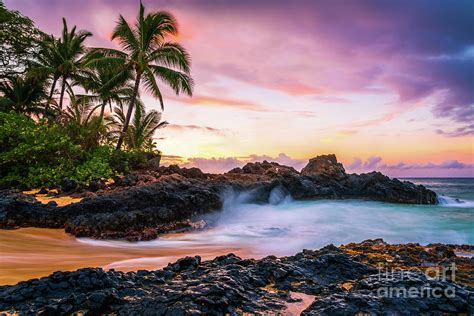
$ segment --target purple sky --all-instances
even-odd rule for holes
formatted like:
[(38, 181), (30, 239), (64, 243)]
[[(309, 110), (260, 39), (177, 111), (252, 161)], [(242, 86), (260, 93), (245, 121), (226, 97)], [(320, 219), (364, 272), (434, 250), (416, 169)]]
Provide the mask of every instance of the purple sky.
[[(182, 31), (177, 39), (188, 49), (193, 59), (192, 74), (196, 81), (195, 97), (191, 98), (173, 96), (167, 91), (165, 118), (171, 125), (157, 136), (160, 147), (167, 156), (178, 156), (183, 164), (221, 170), (266, 156), (298, 166), (312, 156), (333, 152), (353, 171), (381, 170), (395, 176), (473, 176), (474, 92), (474, 1), (213, 1), (161, 1), (143, 0), (147, 10), (168, 10), (177, 16)], [(120, 12), (127, 19), (134, 20), (138, 9), (138, 1), (99, 1), (5, 0), (7, 7), (16, 9), (33, 19), (40, 28), (47, 32), (58, 34), (63, 16), (72, 24), (95, 33), (88, 46), (115, 46), (108, 40)], [(143, 98), (148, 108), (158, 108), (157, 102), (148, 96)]]

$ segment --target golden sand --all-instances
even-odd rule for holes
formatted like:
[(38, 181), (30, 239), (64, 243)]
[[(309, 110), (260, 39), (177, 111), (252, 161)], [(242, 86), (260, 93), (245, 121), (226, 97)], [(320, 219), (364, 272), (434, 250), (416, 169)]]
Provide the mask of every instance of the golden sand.
[[(47, 194), (38, 194), (39, 190), (37, 189), (35, 190), (27, 191), (23, 191), (23, 194), (32, 195), (39, 201), (44, 204), (46, 204), (51, 201), (52, 201), (56, 202), (58, 206), (63, 206), (81, 201), (81, 198), (78, 198), (66, 195), (62, 196), (50, 196)], [(49, 191), (53, 193), (58, 192), (55, 190), (51, 190)]]
[[(212, 259), (217, 256), (230, 253), (246, 258), (255, 257), (250, 250), (237, 246), (198, 245), (182, 246), (178, 248), (167, 246), (153, 245), (145, 247), (136, 247), (132, 244), (128, 247), (93, 245), (80, 242), (60, 229), (22, 228), (15, 230), (0, 230), (0, 284), (15, 284), (19, 281), (46, 276), (56, 271), (74, 270), (85, 267), (93, 267), (114, 268), (121, 271), (132, 271), (142, 269), (155, 269), (160, 268), (185, 256), (199, 255), (205, 260)], [(171, 238), (177, 235), (169, 235), (160, 238)]]

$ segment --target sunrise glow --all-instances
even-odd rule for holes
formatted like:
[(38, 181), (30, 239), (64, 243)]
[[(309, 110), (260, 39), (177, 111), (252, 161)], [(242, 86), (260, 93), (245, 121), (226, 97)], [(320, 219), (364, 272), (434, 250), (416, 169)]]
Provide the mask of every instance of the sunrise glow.
[[(180, 35), (177, 40), (186, 47), (192, 57), (192, 72), (196, 85), (193, 97), (176, 96), (166, 87), (164, 119), (171, 123), (169, 127), (158, 132), (156, 136), (160, 150), (173, 161), (205, 168), (206, 159), (217, 158), (223, 165), (213, 167), (222, 171), (237, 160), (250, 160), (264, 155), (275, 158), (282, 152), (294, 166), (318, 154), (333, 153), (354, 171), (365, 171), (364, 164), (394, 176), (473, 176), (474, 65), (473, 22), (469, 17), (472, 2), (442, 3), (427, 7), (421, 3), (405, 2), (403, 6), (385, 2), (336, 1), (329, 3), (307, 2), (303, 5), (281, 1), (255, 3), (248, 1), (228, 2), (224, 5), (208, 1), (186, 2), (143, 1), (150, 10), (171, 10), (180, 22)], [(110, 35), (119, 12), (131, 19), (135, 17), (136, 4), (129, 1), (91, 1), (19, 1), (7, 0), (5, 4), (31, 17), (42, 30), (58, 35), (61, 28), (60, 20), (64, 15), (79, 28), (90, 30), (94, 35), (88, 44), (92, 46), (111, 46)], [(147, 95), (142, 97), (148, 109), (159, 109), (158, 101)]]

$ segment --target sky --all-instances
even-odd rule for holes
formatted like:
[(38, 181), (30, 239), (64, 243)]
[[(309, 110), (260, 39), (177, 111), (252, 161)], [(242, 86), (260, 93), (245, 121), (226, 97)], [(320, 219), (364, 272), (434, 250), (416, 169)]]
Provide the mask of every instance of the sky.
[[(245, 163), (267, 159), (302, 168), (310, 157), (334, 152), (349, 172), (381, 171), (394, 177), (474, 177), (474, 1), (405, 0), (397, 1), (328, 1), (257, 1), (205, 0), (173, 1), (143, 0), (146, 11), (167, 10), (177, 17), (181, 33), (174, 39), (186, 47), (192, 57), (192, 75), (195, 80), (194, 97), (176, 96), (162, 85), (165, 96), (164, 119), (171, 124), (157, 133), (156, 140), (166, 162), (199, 167), (208, 172), (222, 172)], [(48, 33), (59, 34), (62, 27), (61, 18), (93, 33), (87, 44), (92, 47), (118, 47), (109, 38), (120, 13), (129, 21), (134, 21), (138, 11), (139, 1), (111, 0), (62, 1), (58, 0), (4, 0), (8, 8), (18, 10), (33, 20), (39, 28)], [(159, 102), (144, 92), (142, 97), (148, 109), (159, 109)]]

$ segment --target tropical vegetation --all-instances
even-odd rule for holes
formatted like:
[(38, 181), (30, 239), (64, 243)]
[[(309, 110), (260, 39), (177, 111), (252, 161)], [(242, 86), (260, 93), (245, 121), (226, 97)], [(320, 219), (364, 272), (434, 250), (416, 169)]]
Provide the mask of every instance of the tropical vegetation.
[(0, 81), (0, 187), (13, 187), (26, 188), (56, 186), (65, 178), (84, 184), (116, 174), (129, 172), (147, 159), (159, 156), (155, 135), (158, 130), (169, 124), (162, 120), (162, 112), (146, 109), (141, 99), (141, 92), (149, 93), (157, 99), (160, 110), (164, 110), (164, 99), (161, 88), (162, 84), (169, 86), (176, 94), (192, 95), (193, 81), (190, 75), (190, 58), (183, 46), (171, 40), (178, 34), (178, 25), (173, 15), (165, 11), (145, 13), (145, 7), (140, 3), (138, 16), (133, 23), (120, 16), (111, 38), (118, 41), (121, 49), (87, 47), (87, 42), (93, 33), (70, 26), (63, 17), (63, 30), (59, 37), (48, 35), (35, 27), (33, 21), (16, 11), (9, 10), (0, 0), (0, 44), (1, 48)]

